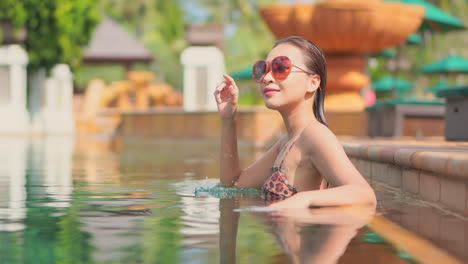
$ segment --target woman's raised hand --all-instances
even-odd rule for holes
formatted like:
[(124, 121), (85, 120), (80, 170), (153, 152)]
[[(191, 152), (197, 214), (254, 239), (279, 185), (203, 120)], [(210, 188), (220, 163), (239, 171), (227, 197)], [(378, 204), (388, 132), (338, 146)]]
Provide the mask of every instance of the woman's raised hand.
[(214, 94), (217, 104), (218, 110), (221, 116), (221, 118), (226, 120), (234, 118), (236, 114), (237, 110), (239, 90), (233, 78), (226, 74), (223, 75), (225, 80), (216, 87)]

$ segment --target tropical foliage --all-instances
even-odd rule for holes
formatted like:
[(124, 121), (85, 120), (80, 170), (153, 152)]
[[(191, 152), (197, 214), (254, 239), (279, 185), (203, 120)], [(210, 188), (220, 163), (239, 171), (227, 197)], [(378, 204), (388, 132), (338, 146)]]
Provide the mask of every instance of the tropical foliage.
[[(22, 26), (26, 18), (26, 11), (25, 11), (23, 3), (15, 0), (3, 0), (1, 1), (0, 2), (0, 22), (3, 21), (7, 21), (12, 22), (17, 26)], [(1, 43), (1, 38), (0, 41)]]
[(49, 69), (59, 63), (67, 63), (76, 68), (80, 64), (82, 57), (82, 49), (88, 43), (95, 25), (99, 20), (100, 15), (95, 0), (2, 0), (0, 3), (0, 20), (5, 20), (13, 22), (18, 27), (25, 27), (28, 33), (28, 36), (24, 45), (29, 55), (30, 69), (35, 70), (42, 68)]
[(15, 29), (16, 33), (24, 23), (26, 18), (26, 12), (22, 3), (18, 3), (14, 0), (2, 0), (0, 3), (0, 45), (4, 39), (2, 27), (7, 24), (12, 24), (13, 28)]

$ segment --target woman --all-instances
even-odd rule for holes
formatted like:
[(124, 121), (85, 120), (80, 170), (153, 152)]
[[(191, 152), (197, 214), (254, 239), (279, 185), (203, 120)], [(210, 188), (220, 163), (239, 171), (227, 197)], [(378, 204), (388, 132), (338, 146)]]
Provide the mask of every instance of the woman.
[(375, 206), (376, 200), (373, 190), (347, 157), (342, 147), (332, 132), (328, 129), (323, 112), (323, 104), (326, 87), (326, 60), (321, 50), (314, 43), (300, 37), (290, 37), (278, 41), (268, 55), (267, 59), (256, 63), (253, 70), (254, 79), (258, 82), (266, 107), (280, 112), (288, 133), (277, 142), (258, 160), (248, 168), (242, 169), (239, 162), (236, 131), (236, 115), (239, 90), (234, 80), (229, 75), (224, 75), (225, 81), (217, 86), (214, 93), (222, 121), (221, 150), (221, 183), (229, 186), (261, 188), (264, 199), (279, 201), (269, 206), (280, 208), (305, 208), (315, 206), (334, 206), (354, 204)]

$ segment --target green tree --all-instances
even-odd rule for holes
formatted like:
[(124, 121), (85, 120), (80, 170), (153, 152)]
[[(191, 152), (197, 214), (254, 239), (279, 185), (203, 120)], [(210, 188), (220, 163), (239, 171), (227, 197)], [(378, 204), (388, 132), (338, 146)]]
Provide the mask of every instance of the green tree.
[[(5, 21), (12, 22), (13, 24), (17, 26), (21, 26), (24, 24), (26, 17), (26, 11), (25, 11), (23, 3), (15, 0), (4, 0), (0, 1), (0, 22)], [(1, 44), (1, 40), (0, 38), (0, 42)]]
[(76, 68), (80, 63), (82, 56), (82, 50), (86, 45), (90, 39), (92, 31), (99, 20), (99, 13), (95, 1), (91, 0), (23, 0), (27, 14), (26, 27), (28, 31), (28, 37), (25, 45), (29, 55), (31, 69), (35, 70), (42, 67), (49, 69), (58, 63), (67, 63)]
[(56, 4), (55, 17), (58, 30), (57, 35), (58, 44), (61, 50), (61, 57), (62, 62), (68, 63), (73, 67), (78, 67), (80, 64), (83, 56), (82, 51), (87, 45), (91, 37), (95, 27), (99, 21), (101, 16), (95, 0), (55, 0)]
[(79, 66), (82, 58), (82, 49), (89, 41), (93, 30), (99, 19), (99, 12), (95, 0), (1, 0), (0, 5), (1, 11), (0, 16), (0, 20), (5, 20), (13, 22), (18, 27), (25, 27), (28, 33), (28, 36), (24, 44), (29, 56), (29, 66), (32, 71), (42, 68), (49, 69), (59, 63), (66, 63), (75, 68)]

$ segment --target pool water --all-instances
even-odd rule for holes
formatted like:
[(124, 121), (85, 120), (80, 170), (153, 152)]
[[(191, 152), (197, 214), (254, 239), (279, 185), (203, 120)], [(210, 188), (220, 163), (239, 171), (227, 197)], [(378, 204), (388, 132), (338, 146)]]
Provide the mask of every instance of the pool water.
[[(0, 144), (5, 147), (0, 151), (0, 263), (263, 263), (365, 263), (403, 263), (416, 263), (413, 258), (389, 244), (366, 225), (368, 219), (343, 208), (331, 208), (282, 212), (270, 212), (254, 190), (233, 193), (228, 189), (218, 187), (218, 144), (213, 142), (183, 141), (139, 141), (117, 146), (103, 142), (76, 141), (64, 137), (36, 139), (14, 138), (0, 139)], [(256, 159), (264, 150), (242, 147), (242, 163), (247, 164)]]

